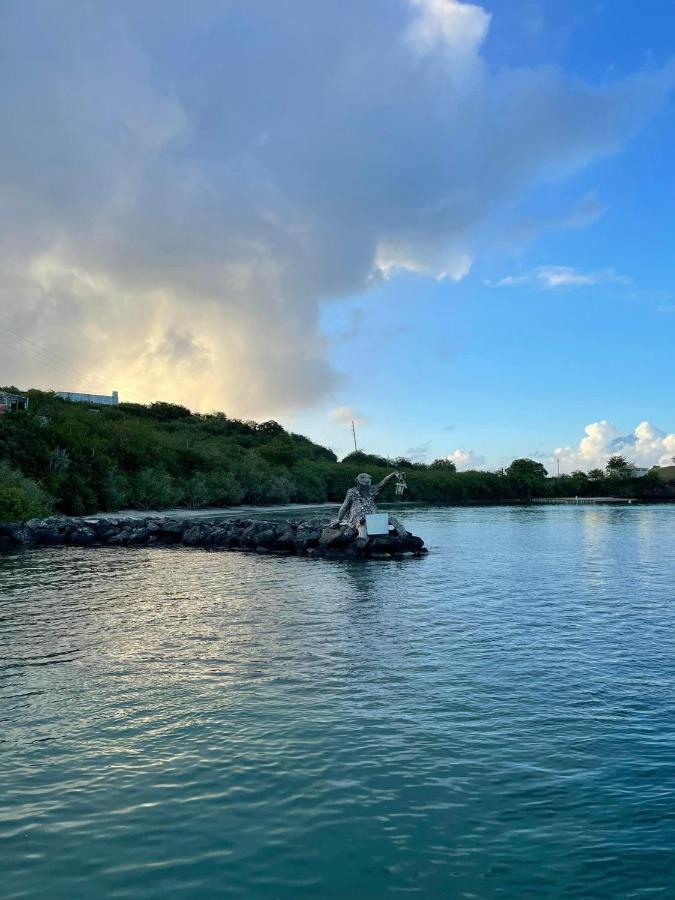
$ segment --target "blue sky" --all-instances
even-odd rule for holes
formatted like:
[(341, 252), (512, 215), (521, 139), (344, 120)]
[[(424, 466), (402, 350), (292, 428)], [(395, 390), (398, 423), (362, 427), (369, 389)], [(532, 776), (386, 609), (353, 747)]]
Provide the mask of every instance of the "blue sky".
[[(614, 154), (541, 186), (527, 202), (545, 218), (586, 197), (598, 206), (597, 219), (577, 227), (551, 228), (511, 247), (493, 247), (474, 263), (471, 273), (457, 285), (404, 274), (368, 296), (352, 298), (346, 307), (326, 309), (324, 324), (328, 334), (349, 332), (350, 315), (357, 315), (361, 333), (335, 342), (333, 355), (345, 369), (353, 357), (368, 360), (370, 389), (356, 410), (370, 421), (358, 428), (359, 445), (392, 455), (422, 449), (428, 459), (445, 455), (456, 447), (471, 448), (482, 466), (500, 466), (518, 455), (537, 456), (555, 472), (555, 448), (579, 444), (587, 424), (607, 419), (627, 434), (645, 419), (668, 431), (674, 428), (671, 375), (675, 342), (675, 286), (673, 282), (675, 183), (672, 166), (675, 149), (675, 121), (672, 100)], [(484, 52), (493, 65), (559, 64), (569, 76), (597, 81), (669, 60), (675, 35), (675, 8), (667, 2), (650, 3), (648, 12), (633, 2), (579, 3), (513, 3), (484, 3), (494, 16)], [(598, 283), (549, 289), (533, 280), (509, 287), (494, 287), (501, 280), (553, 266), (569, 267), (580, 273), (598, 273)], [(310, 414), (300, 420), (307, 430), (320, 429), (323, 439), (336, 445), (336, 428), (325, 428)], [(348, 390), (341, 397), (347, 407), (355, 396)], [(351, 437), (349, 431), (339, 443), (347, 451)], [(649, 461), (661, 450), (650, 448)]]
[(0, 78), (5, 139), (0, 149), (0, 188), (3, 192), (0, 301), (5, 326), (0, 353), (0, 384), (121, 393), (122, 400), (173, 400), (203, 411), (218, 409), (246, 418), (273, 418), (344, 453), (351, 447), (350, 419), (357, 418), (359, 445), (372, 452), (428, 459), (449, 455), (461, 466), (497, 467), (525, 454), (565, 471), (601, 465), (610, 452), (623, 452), (638, 463), (666, 462), (675, 452), (675, 418), (671, 401), (675, 290), (672, 283), (675, 125), (675, 9), (670, 2), (511, 0), (470, 4), (452, 0), (231, 0), (95, 3), (76, 0), (59, 9), (43, 0), (5, 0), (0, 45)]

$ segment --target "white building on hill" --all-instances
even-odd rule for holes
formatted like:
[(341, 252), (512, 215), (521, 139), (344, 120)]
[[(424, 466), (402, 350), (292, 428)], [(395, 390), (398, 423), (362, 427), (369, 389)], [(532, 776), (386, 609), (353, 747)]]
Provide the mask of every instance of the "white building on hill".
[(63, 392), (55, 392), (55, 396), (74, 402), (107, 405), (115, 406), (119, 404), (118, 392), (114, 390), (110, 396), (75, 392)]

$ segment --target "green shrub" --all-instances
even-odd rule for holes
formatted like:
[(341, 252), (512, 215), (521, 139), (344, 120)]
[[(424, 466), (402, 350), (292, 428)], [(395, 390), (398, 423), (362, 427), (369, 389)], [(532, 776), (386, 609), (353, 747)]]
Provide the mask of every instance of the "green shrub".
[(131, 493), (131, 486), (128, 477), (114, 468), (110, 468), (106, 472), (103, 478), (101, 489), (101, 502), (102, 508), (108, 511), (113, 511), (123, 509), (129, 505)]
[(18, 521), (31, 517), (26, 514), (26, 499), (24, 491), (18, 487), (7, 485), (0, 485), (0, 521)]
[(209, 505), (209, 501), (211, 500), (212, 492), (206, 476), (200, 472), (183, 482), (183, 495), (181, 502), (190, 508), (199, 508)]
[(212, 473), (209, 477), (209, 482), (211, 489), (211, 495), (210, 504), (218, 506), (238, 505), (244, 497), (244, 490), (242, 486), (234, 475), (228, 472), (222, 473)]
[(181, 492), (174, 479), (166, 472), (159, 469), (145, 468), (136, 475), (132, 482), (132, 499), (133, 505), (143, 510), (166, 508), (176, 505), (180, 501)]
[(21, 521), (51, 514), (52, 508), (52, 500), (42, 487), (19, 472), (11, 468), (6, 463), (0, 463), (0, 522)]
[(286, 504), (290, 503), (293, 490), (293, 484), (287, 477), (278, 475), (272, 475), (264, 484), (262, 490), (262, 502), (272, 504)]
[(327, 501), (327, 489), (325, 480), (316, 472), (302, 468), (295, 468), (292, 473), (293, 489), (291, 498), (293, 502), (306, 503), (321, 503)]

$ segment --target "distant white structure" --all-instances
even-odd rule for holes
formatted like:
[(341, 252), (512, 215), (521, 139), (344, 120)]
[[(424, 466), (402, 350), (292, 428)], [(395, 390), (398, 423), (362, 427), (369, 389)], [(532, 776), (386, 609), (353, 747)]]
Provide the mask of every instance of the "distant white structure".
[(645, 467), (639, 467), (633, 466), (630, 470), (628, 477), (634, 478), (645, 477), (649, 473), (650, 469)]
[(113, 391), (111, 395), (100, 395), (76, 392), (55, 392), (55, 396), (74, 402), (115, 406), (119, 404), (118, 391)]

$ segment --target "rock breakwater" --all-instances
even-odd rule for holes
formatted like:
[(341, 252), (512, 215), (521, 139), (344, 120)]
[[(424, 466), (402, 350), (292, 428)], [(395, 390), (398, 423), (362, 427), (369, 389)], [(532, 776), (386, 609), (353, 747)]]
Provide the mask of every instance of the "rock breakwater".
[(364, 547), (357, 540), (357, 531), (349, 526), (332, 527), (328, 519), (315, 518), (299, 521), (264, 520), (243, 518), (202, 520), (155, 517), (142, 518), (122, 517), (50, 517), (20, 523), (0, 524), (0, 550), (57, 545), (98, 546), (164, 546), (171, 545), (264, 553), (288, 554), (324, 558), (396, 558), (406, 555), (420, 556), (427, 552), (422, 539), (411, 534), (402, 538), (395, 534), (370, 537)]

